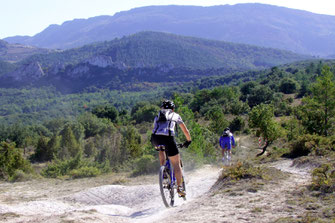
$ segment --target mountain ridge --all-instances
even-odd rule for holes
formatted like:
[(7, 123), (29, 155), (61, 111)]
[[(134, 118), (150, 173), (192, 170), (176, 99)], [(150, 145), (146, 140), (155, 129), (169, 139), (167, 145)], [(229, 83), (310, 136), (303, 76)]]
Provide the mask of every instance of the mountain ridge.
[(256, 3), (243, 4), (214, 6), (207, 7), (195, 6), (147, 6), (117, 13), (112, 16), (99, 16), (86, 19), (78, 19), (65, 22), (61, 25), (52, 25), (34, 36), (25, 38), (19, 37), (11, 37), (4, 39), (9, 42), (19, 41), (26, 44), (49, 48), (61, 48), (66, 49), (81, 46), (85, 44), (100, 41), (110, 40), (143, 31), (150, 31), (167, 32), (181, 35), (248, 44), (294, 51), (298, 53), (323, 56), (334, 55), (335, 47), (332, 43), (335, 38), (335, 16), (322, 15), (300, 10)]

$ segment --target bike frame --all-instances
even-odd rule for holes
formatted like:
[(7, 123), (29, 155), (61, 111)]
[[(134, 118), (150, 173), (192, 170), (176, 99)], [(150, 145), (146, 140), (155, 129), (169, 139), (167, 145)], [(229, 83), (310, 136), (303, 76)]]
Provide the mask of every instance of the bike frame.
[(171, 180), (170, 184), (171, 188), (175, 188), (176, 182), (175, 174), (173, 168), (173, 166), (171, 164), (169, 159), (168, 158), (167, 156), (166, 160), (165, 165), (164, 165), (166, 169), (170, 170), (169, 171), (169, 174), (171, 178)]

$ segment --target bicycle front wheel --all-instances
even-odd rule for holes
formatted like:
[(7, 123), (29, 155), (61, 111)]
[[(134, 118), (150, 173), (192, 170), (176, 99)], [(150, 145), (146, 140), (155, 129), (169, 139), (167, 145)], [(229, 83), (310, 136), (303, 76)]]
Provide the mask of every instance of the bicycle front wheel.
[(174, 204), (174, 189), (172, 184), (171, 183), (171, 178), (170, 173), (166, 170), (165, 166), (161, 166), (159, 174), (159, 182), (160, 190), (163, 202), (166, 207), (172, 207)]

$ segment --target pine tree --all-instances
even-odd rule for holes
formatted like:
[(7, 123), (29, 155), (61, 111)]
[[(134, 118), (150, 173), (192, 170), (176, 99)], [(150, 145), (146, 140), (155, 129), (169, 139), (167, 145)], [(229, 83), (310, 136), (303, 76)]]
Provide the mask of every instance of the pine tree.
[(66, 125), (62, 131), (61, 132), (61, 137), (62, 135), (60, 146), (61, 147), (58, 153), (58, 157), (63, 159), (67, 158), (74, 157), (79, 153), (81, 149), (79, 144), (76, 139), (74, 135), (70, 125)]

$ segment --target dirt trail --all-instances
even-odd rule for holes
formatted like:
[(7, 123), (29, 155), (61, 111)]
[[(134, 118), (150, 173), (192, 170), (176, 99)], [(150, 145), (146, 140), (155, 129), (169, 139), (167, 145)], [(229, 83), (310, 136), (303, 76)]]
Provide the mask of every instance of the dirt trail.
[[(295, 218), (304, 212), (304, 210), (298, 206), (290, 203), (291, 193), (306, 185), (310, 179), (309, 168), (302, 169), (293, 167), (291, 160), (283, 160), (273, 164), (274, 167), (290, 174), (289, 178), (274, 185), (273, 184), (265, 185), (264, 189), (255, 192), (241, 191), (238, 193), (208, 193), (203, 195), (187, 205), (182, 207), (176, 208), (174, 218), (169, 217), (165, 218), (163, 222), (227, 222), (272, 222), (277, 219), (290, 217)], [(153, 222), (161, 222), (162, 219), (158, 220)]]
[[(163, 204), (159, 192), (157, 176), (151, 176), (151, 183), (143, 184), (144, 178), (137, 183), (130, 185), (112, 185), (107, 183), (93, 184), (98, 179), (89, 179), (74, 181), (56, 181), (48, 180), (46, 184), (43, 180), (30, 182), (9, 184), (10, 183), (0, 183), (0, 222), (16, 223), (21, 222), (47, 223), (60, 222), (135, 222), (139, 223), (160, 222), (259, 222), (271, 222), (280, 218), (295, 217), (305, 211), (293, 202), (291, 192), (296, 191), (310, 181), (310, 170), (293, 167), (291, 160), (282, 160), (271, 164), (274, 167), (290, 174), (288, 178), (277, 183), (271, 183), (263, 186), (261, 190), (252, 191), (244, 190), (232, 193), (220, 191), (209, 192), (211, 187), (216, 181), (221, 171), (218, 167), (206, 166), (199, 170), (186, 173), (187, 201), (176, 198), (176, 207), (167, 209)], [(240, 151), (243, 157), (247, 157), (246, 149), (248, 145), (240, 143)]]
[[(5, 183), (0, 185), (0, 222), (150, 222), (165, 216), (169, 210), (164, 206), (159, 193), (158, 183), (143, 185), (108, 185), (78, 190), (81, 186), (65, 182), (61, 185), (54, 185), (54, 187), (49, 187), (45, 185), (37, 185), (20, 183), (12, 184)], [(207, 166), (194, 172), (186, 173), (187, 193), (188, 200), (186, 202), (181, 199), (176, 199), (176, 207), (180, 207), (186, 205), (209, 190), (218, 177), (219, 169), (211, 166)], [(61, 187), (58, 191), (57, 186)], [(83, 189), (86, 186), (82, 185)], [(157, 176), (151, 176), (156, 178)]]

